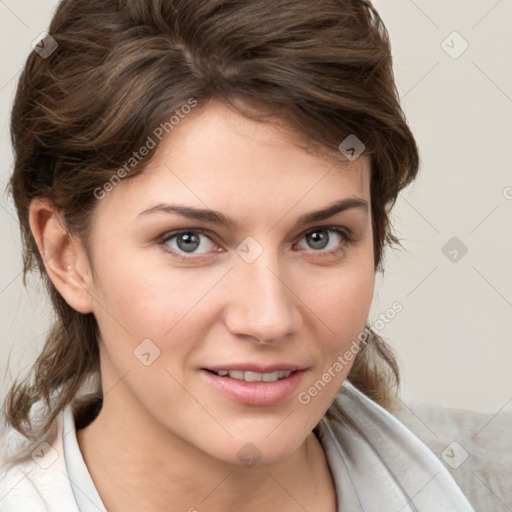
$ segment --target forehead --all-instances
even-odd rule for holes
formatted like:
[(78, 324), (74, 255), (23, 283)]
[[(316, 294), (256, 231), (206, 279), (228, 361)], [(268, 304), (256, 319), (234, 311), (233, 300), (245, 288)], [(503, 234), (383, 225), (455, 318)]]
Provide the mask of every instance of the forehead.
[[(263, 156), (263, 151), (273, 151), (273, 156), (278, 161), (295, 154), (318, 166), (324, 161), (324, 165), (335, 166), (341, 169), (358, 168), (339, 151), (327, 148), (292, 127), (283, 118), (265, 116), (261, 122), (245, 116), (217, 100), (210, 100), (187, 116), (163, 138), (157, 150), (160, 156), (174, 146), (178, 145), (181, 151), (188, 151), (194, 155), (198, 152), (213, 151), (220, 146), (225, 157), (237, 156), (234, 152), (242, 145), (248, 164), (252, 153), (257, 152)], [(364, 152), (361, 159), (366, 160)]]
[(140, 210), (149, 207), (157, 201), (179, 201), (204, 207), (206, 204), (218, 210), (238, 206), (250, 209), (276, 208), (295, 203), (323, 205), (343, 197), (356, 196), (369, 198), (370, 160), (364, 153), (354, 161), (350, 161), (339, 152), (320, 150), (278, 120), (268, 123), (257, 122), (239, 114), (218, 102), (210, 102), (186, 117), (155, 145), (151, 160), (142, 172), (127, 180), (123, 180), (102, 202), (101, 207), (114, 206), (119, 209), (124, 204)]

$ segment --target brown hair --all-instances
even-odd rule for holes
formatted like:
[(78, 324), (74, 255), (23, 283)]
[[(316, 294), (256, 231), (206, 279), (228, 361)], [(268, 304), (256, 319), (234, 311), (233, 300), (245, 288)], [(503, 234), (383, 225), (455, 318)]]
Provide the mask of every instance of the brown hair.
[[(371, 201), (375, 270), (382, 270), (383, 245), (401, 244), (391, 231), (388, 215), (400, 191), (417, 176), (419, 161), (418, 148), (401, 109), (393, 75), (390, 44), (386, 27), (369, 1), (352, 0), (64, 0), (59, 4), (48, 31), (59, 46), (45, 58), (32, 51), (21, 74), (12, 112), (11, 129), (15, 157), (14, 170), (9, 184), (20, 220), (24, 249), (24, 277), (37, 266), (50, 296), (57, 317), (39, 357), (23, 381), (14, 381), (5, 402), (5, 421), (27, 437), (35, 438), (48, 430), (57, 415), (75, 396), (89, 376), (99, 372), (98, 326), (93, 314), (80, 314), (63, 300), (47, 275), (29, 225), (29, 206), (35, 197), (49, 198), (60, 213), (70, 234), (78, 236), (87, 248), (92, 214), (98, 201), (95, 192), (144, 144), (155, 129), (192, 98), (203, 104), (210, 99), (222, 101), (247, 116), (281, 120), (315, 146), (334, 152), (346, 137), (354, 133), (365, 145), (365, 154), (371, 155)], [(373, 331), (359, 352), (348, 379), (358, 388), (383, 406), (390, 406), (399, 377), (397, 364), (387, 343)], [(31, 429), (30, 406), (43, 398), (49, 409), (48, 417), (37, 432)], [(143, 171), (153, 152), (126, 179)]]

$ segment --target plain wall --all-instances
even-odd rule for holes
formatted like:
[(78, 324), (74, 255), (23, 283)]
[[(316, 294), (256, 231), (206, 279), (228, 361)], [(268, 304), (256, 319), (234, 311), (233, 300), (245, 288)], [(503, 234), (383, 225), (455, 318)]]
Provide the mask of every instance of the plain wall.
[[(404, 111), (420, 146), (422, 165), (418, 179), (400, 195), (391, 217), (404, 249), (387, 250), (384, 275), (378, 275), (369, 321), (396, 350), (402, 371), (402, 398), (409, 402), (423, 401), (493, 413), (512, 405), (512, 270), (512, 168), (508, 151), (512, 145), (512, 31), (512, 0), (424, 0), (375, 0), (375, 4), (390, 31), (396, 77)], [(36, 279), (30, 279), (28, 289), (22, 286), (20, 237), (12, 201), (4, 195), (0, 204), (0, 227), (3, 242), (0, 254), (0, 362), (3, 373), (10, 355), (10, 373), (5, 374), (0, 399), (4, 396), (12, 377), (28, 368), (39, 352), (50, 324), (51, 311)], [(12, 167), (12, 154), (8, 132), (9, 115), (18, 76), (35, 38), (46, 29), (57, 2), (45, 0), (0, 1), (1, 72), (0, 77), (0, 163), (3, 191)], [(404, 308), (390, 320), (388, 312), (395, 301)], [(386, 318), (378, 323), (380, 314)]]

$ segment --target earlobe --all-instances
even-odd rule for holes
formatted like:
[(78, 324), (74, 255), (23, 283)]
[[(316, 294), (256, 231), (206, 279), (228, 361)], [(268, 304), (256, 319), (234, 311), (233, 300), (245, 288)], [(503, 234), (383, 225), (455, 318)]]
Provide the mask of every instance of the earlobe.
[(52, 282), (64, 299), (74, 309), (83, 314), (93, 312), (93, 301), (90, 291), (92, 283), (90, 267), (86, 252), (77, 239), (69, 234), (61, 217), (51, 201), (45, 198), (36, 198), (31, 202), (29, 217), (30, 227), (42, 258), (47, 273)]

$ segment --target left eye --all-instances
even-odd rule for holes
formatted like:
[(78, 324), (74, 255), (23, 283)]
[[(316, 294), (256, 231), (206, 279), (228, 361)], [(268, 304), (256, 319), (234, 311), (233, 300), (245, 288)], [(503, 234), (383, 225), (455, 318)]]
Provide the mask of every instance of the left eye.
[[(322, 250), (327, 249), (323, 252), (330, 253), (336, 251), (343, 242), (351, 240), (351, 237), (344, 231), (338, 228), (333, 228), (327, 227), (325, 228), (317, 228), (304, 234), (303, 237), (310, 245), (314, 249)], [(327, 247), (331, 241), (331, 233), (335, 234), (334, 239), (339, 238), (340, 240), (331, 247)]]

